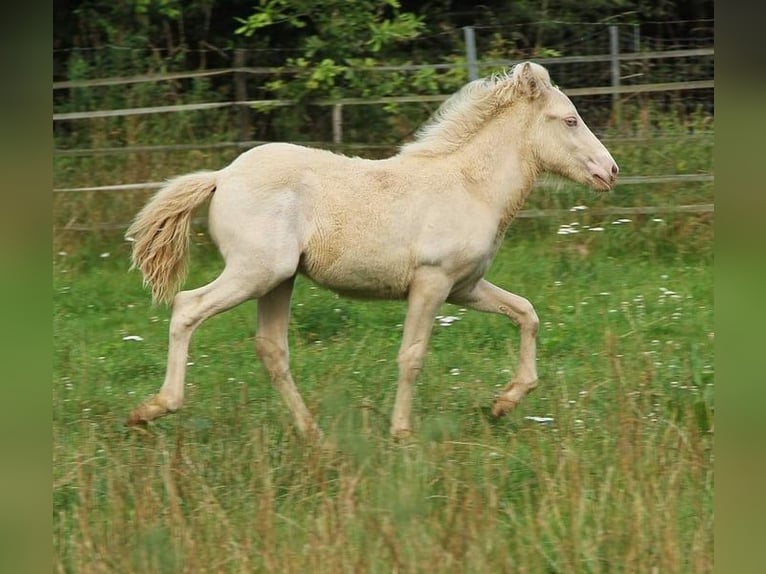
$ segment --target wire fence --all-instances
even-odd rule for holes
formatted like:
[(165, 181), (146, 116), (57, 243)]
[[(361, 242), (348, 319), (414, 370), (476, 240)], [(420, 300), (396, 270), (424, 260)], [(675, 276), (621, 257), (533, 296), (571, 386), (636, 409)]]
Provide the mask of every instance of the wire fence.
[[(95, 78), (59, 79), (53, 82), (54, 106), (53, 122), (56, 145), (54, 152), (55, 165), (65, 162), (56, 181), (65, 180), (52, 190), (56, 198), (92, 193), (113, 196), (155, 190), (163, 183), (158, 181), (131, 182), (124, 174), (130, 169), (106, 171), (118, 181), (101, 185), (83, 185), (75, 162), (110, 156), (143, 157), (147, 154), (237, 150), (278, 140), (347, 152), (362, 150), (380, 153), (396, 150), (396, 146), (385, 139), (372, 137), (364, 129), (348, 130), (348, 124), (355, 125), (368, 113), (356, 110), (385, 110), (389, 116), (406, 105), (422, 106), (426, 115), (452, 93), (395, 93), (383, 96), (318, 98), (308, 103), (315, 109), (328, 111), (326, 123), (321, 112), (316, 117), (316, 134), (326, 125), (325, 138), (309, 140), (297, 137), (253, 138), (254, 124), (282, 125), (273, 114), (282, 109), (288, 116), (298, 103), (289, 99), (268, 97), (263, 87), (269, 78), (287, 76), (300, 71), (284, 65), (254, 65), (261, 61), (283, 60), (292, 49), (270, 49), (220, 50), (215, 48), (197, 53), (202, 59), (229, 64), (220, 67)], [(475, 31), (476, 44), (462, 59), (430, 63), (411, 63), (350, 67), (355, 74), (416, 74), (424, 69), (445, 73), (468, 69), (483, 75), (528, 59), (543, 64), (581, 110), (587, 100), (595, 109), (608, 110), (611, 118), (619, 116), (621, 103), (627, 98), (678, 96), (686, 93), (682, 101), (712, 107), (714, 85), (711, 22), (702, 22), (700, 38), (661, 39), (642, 36), (635, 27), (582, 23), (580, 34), (561, 50), (568, 55), (521, 58), (479, 58), (490, 34), (509, 33), (509, 27), (478, 26)], [(207, 133), (215, 133), (215, 126), (229, 126), (221, 142), (187, 135), (185, 143), (160, 141), (156, 131), (147, 130), (147, 142), (138, 141), (141, 117), (192, 118)], [(713, 183), (712, 164), (706, 172), (622, 176), (619, 186), (678, 184), (708, 184)], [(713, 130), (696, 129), (692, 132), (668, 134), (647, 132), (602, 138), (604, 142), (641, 143), (666, 142), (679, 145), (699, 139), (712, 142)], [(713, 213), (713, 204), (701, 202), (682, 205), (618, 206), (600, 209), (604, 213)], [(132, 96), (119, 99), (120, 91), (141, 95), (142, 86), (175, 85), (166, 95), (174, 101), (135, 106), (104, 107), (104, 101), (132, 103), (142, 99)], [(198, 81), (216, 81), (223, 98), (205, 102), (184, 83)], [(55, 228), (74, 232), (125, 228), (127, 224), (109, 222), (88, 224), (70, 221)], [(527, 209), (518, 214), (521, 218), (557, 217), (568, 212), (560, 209)], [(107, 50), (127, 50), (131, 48), (111, 45)], [(109, 98), (98, 97), (103, 90), (111, 90)], [(135, 130), (130, 136), (123, 134), (127, 128)], [(82, 50), (79, 56), (88, 57), (88, 50)]]
[[(288, 66), (270, 67), (254, 67), (231, 67), (219, 69), (198, 70), (160, 74), (145, 74), (133, 76), (61, 81), (53, 82), (52, 90), (109, 86), (170, 81), (183, 79), (204, 78), (224, 75), (245, 74), (256, 76), (299, 72), (303, 69)], [(549, 57), (534, 57), (526, 59), (548, 66), (553, 65), (611, 61), (615, 59), (626, 62), (714, 55), (714, 47), (624, 53)], [(398, 71), (406, 72), (425, 69), (438, 70), (453, 70), (466, 67), (461, 63), (429, 63), (427, 64), (373, 65), (362, 67), (348, 66), (355, 72), (368, 73)], [(480, 61), (481, 68), (509, 67), (524, 60), (518, 59), (493, 59)]]
[[(704, 204), (675, 205), (661, 206), (640, 206), (606, 207), (590, 209), (589, 213), (595, 216), (614, 215), (649, 215), (672, 214), (710, 214), (714, 212), (714, 206), (711, 202)], [(119, 223), (70, 224), (56, 228), (57, 231), (80, 232), (107, 231), (123, 231), (128, 228), (129, 222)], [(570, 215), (577, 210), (571, 209), (521, 209), (515, 217), (521, 219), (554, 218)], [(194, 218), (191, 223), (196, 226), (204, 226), (208, 222), (203, 218)]]
[[(711, 202), (702, 204), (635, 206), (611, 206), (589, 209), (588, 213), (595, 216), (612, 215), (693, 214), (710, 214), (714, 212), (714, 206)], [(711, 183), (715, 180), (712, 175), (702, 174), (680, 174), (661, 176), (640, 176), (624, 177), (620, 179), (618, 187), (637, 185), (668, 184)], [(102, 193), (125, 193), (158, 190), (165, 182), (146, 182), (141, 183), (54, 189), (55, 194)], [(72, 223), (57, 227), (57, 231), (68, 231), (81, 232), (126, 230), (130, 222), (119, 223), (104, 223), (82, 224)], [(523, 219), (556, 218), (589, 208), (580, 206), (575, 208), (563, 209), (523, 209), (515, 217)], [(560, 189), (563, 184), (559, 181), (549, 181), (543, 180), (536, 183), (536, 188)], [(207, 222), (200, 217), (192, 221), (196, 225), (203, 225)]]
[[(639, 28), (598, 23), (575, 23), (583, 29), (580, 40), (567, 47), (581, 49), (587, 44), (592, 50), (571, 55), (535, 56), (524, 58), (480, 57), (487, 35), (498, 29), (510, 34), (513, 27), (478, 27), (475, 35), (472, 27), (465, 27), (465, 57), (447, 58), (443, 62), (359, 65), (341, 64), (341, 68), (349, 75), (376, 78), (374, 82), (386, 84), (381, 75), (418, 73), (423, 70), (445, 74), (468, 70), (468, 77), (504, 69), (523, 60), (532, 60), (550, 68), (552, 77), (583, 111), (588, 107), (588, 117), (597, 117), (591, 110), (598, 110), (599, 124), (609, 117), (621, 123), (621, 100), (649, 94), (685, 94), (685, 102), (697, 101), (712, 109), (714, 47), (709, 37), (705, 46), (693, 41), (677, 39), (670, 45), (658, 45), (658, 40), (637, 34)], [(257, 66), (261, 50), (235, 49), (227, 52), (231, 66), (127, 76), (60, 80), (53, 83), (54, 103), (54, 133), (61, 134), (81, 131), (74, 123), (88, 120), (169, 114), (218, 113), (230, 114), (227, 124), (236, 124), (240, 140), (251, 140), (255, 129), (263, 131), (262, 125), (284, 125), (290, 109), (299, 104), (294, 99), (276, 97), (269, 93), (269, 83), (277, 77), (281, 83), (294, 74), (306, 73), (306, 69), (284, 64)], [(357, 124), (361, 113), (349, 108), (373, 106), (379, 109), (405, 105), (436, 105), (445, 100), (454, 90), (420, 93), (406, 82), (397, 82), (389, 93), (356, 97), (319, 97), (300, 102), (318, 109), (319, 121), (329, 131), (327, 141), (337, 144), (347, 141), (359, 143), (360, 130), (349, 134), (347, 123)], [(175, 100), (151, 105), (113, 107), (105, 102), (136, 101), (136, 96), (122, 98), (113, 88), (166, 84), (170, 90), (156, 94), (163, 100)], [(228, 94), (211, 101), (200, 100), (192, 85), (177, 82), (217, 81), (213, 95)], [(277, 139), (287, 139), (282, 135), (262, 133)], [(96, 94), (110, 89), (109, 98)], [(276, 115), (280, 109), (288, 109), (282, 116)], [(607, 117), (599, 111), (612, 110)], [(703, 29), (710, 23), (701, 22)], [(322, 108), (331, 110), (323, 115)]]
[[(647, 176), (632, 176), (622, 177), (619, 181), (619, 186), (675, 183), (706, 183), (713, 182), (713, 176), (708, 174), (677, 174), (675, 175)], [(145, 182), (143, 183), (117, 184), (112, 185), (62, 188), (57, 188), (52, 191), (55, 193), (113, 192), (133, 192), (159, 189), (165, 182)], [(560, 182), (554, 182), (540, 181), (536, 187), (560, 187)]]

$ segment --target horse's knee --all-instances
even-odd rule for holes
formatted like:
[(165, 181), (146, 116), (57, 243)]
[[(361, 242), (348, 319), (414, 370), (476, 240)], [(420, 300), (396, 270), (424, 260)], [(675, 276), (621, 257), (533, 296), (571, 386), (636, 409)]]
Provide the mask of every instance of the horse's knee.
[(273, 340), (267, 337), (255, 336), (255, 350), (257, 355), (263, 364), (270, 373), (275, 376), (282, 373), (287, 370), (287, 350)]
[(254, 342), (255, 349), (256, 353), (260, 360), (265, 362), (270, 361), (273, 354), (275, 345), (274, 342), (267, 338), (259, 336), (256, 336)]
[(522, 299), (517, 309), (519, 326), (526, 331), (532, 334), (533, 336), (537, 334), (539, 327), (539, 319), (533, 305), (526, 299)]
[(532, 306), (528, 315), (526, 321), (527, 328), (533, 336), (536, 336), (538, 332), (540, 323), (539, 318), (534, 308)]
[(422, 344), (414, 344), (404, 349), (401, 350), (398, 355), (397, 360), (399, 368), (402, 373), (413, 372), (417, 373), (421, 370), (422, 366), (423, 357), (425, 353), (425, 346)]

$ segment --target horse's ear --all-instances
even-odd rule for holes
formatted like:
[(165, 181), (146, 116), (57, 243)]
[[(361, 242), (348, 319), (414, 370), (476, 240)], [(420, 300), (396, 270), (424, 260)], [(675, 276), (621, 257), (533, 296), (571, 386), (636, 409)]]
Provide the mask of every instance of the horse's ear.
[(531, 63), (526, 61), (522, 66), (519, 74), (517, 87), (518, 93), (530, 100), (533, 100), (537, 98), (542, 94), (544, 86), (540, 78), (536, 75)]

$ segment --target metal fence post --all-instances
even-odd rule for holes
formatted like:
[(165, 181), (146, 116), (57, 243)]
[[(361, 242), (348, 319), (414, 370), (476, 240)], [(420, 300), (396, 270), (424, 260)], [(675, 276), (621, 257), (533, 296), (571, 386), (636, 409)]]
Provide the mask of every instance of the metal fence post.
[(612, 102), (613, 116), (616, 125), (619, 129), (621, 122), (620, 97), (617, 91), (620, 85), (620, 66), (618, 57), (619, 55), (619, 28), (615, 25), (609, 25), (610, 47), (611, 73), (611, 85), (614, 90), (612, 94)]
[(474, 29), (470, 26), (463, 27), (466, 50), (466, 57), (469, 80), (472, 81), (478, 79), (478, 71), (476, 47)]

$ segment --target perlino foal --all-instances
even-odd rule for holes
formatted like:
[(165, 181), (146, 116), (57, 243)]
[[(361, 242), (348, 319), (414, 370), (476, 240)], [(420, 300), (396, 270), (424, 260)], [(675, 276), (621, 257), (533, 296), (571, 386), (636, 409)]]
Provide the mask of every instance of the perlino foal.
[[(147, 422), (182, 407), (188, 347), (193, 331), (206, 319), (250, 299), (257, 299), (256, 352), (288, 406), (301, 433), (316, 438), (320, 433), (292, 378), (288, 362), (288, 327), (291, 292), (298, 272), (340, 294), (358, 297), (407, 299), (408, 306), (398, 358), (398, 385), (390, 429), (395, 438), (410, 435), (412, 391), (423, 361), (436, 313), (444, 302), (507, 316), (520, 328), (520, 359), (516, 374), (494, 402), (491, 410), (496, 417), (510, 411), (537, 385), (536, 356), (537, 313), (527, 299), (499, 288), (483, 278), (514, 215), (519, 211), (540, 173), (548, 171), (606, 192), (615, 185), (619, 168), (608, 151), (587, 127), (568, 97), (552, 84), (544, 67), (527, 61), (500, 75), (471, 82), (448, 100), (397, 155), (383, 160), (354, 159), (326, 151), (281, 143), (265, 144), (243, 153), (224, 169), (188, 174), (169, 181), (140, 212), (126, 234), (133, 239), (132, 266), (140, 270), (156, 301), (172, 302), (167, 370), (161, 390), (131, 412), (128, 424)], [(192, 210), (209, 199), (209, 231), (225, 261), (225, 269), (213, 282), (199, 288), (175, 294), (185, 275)]]

